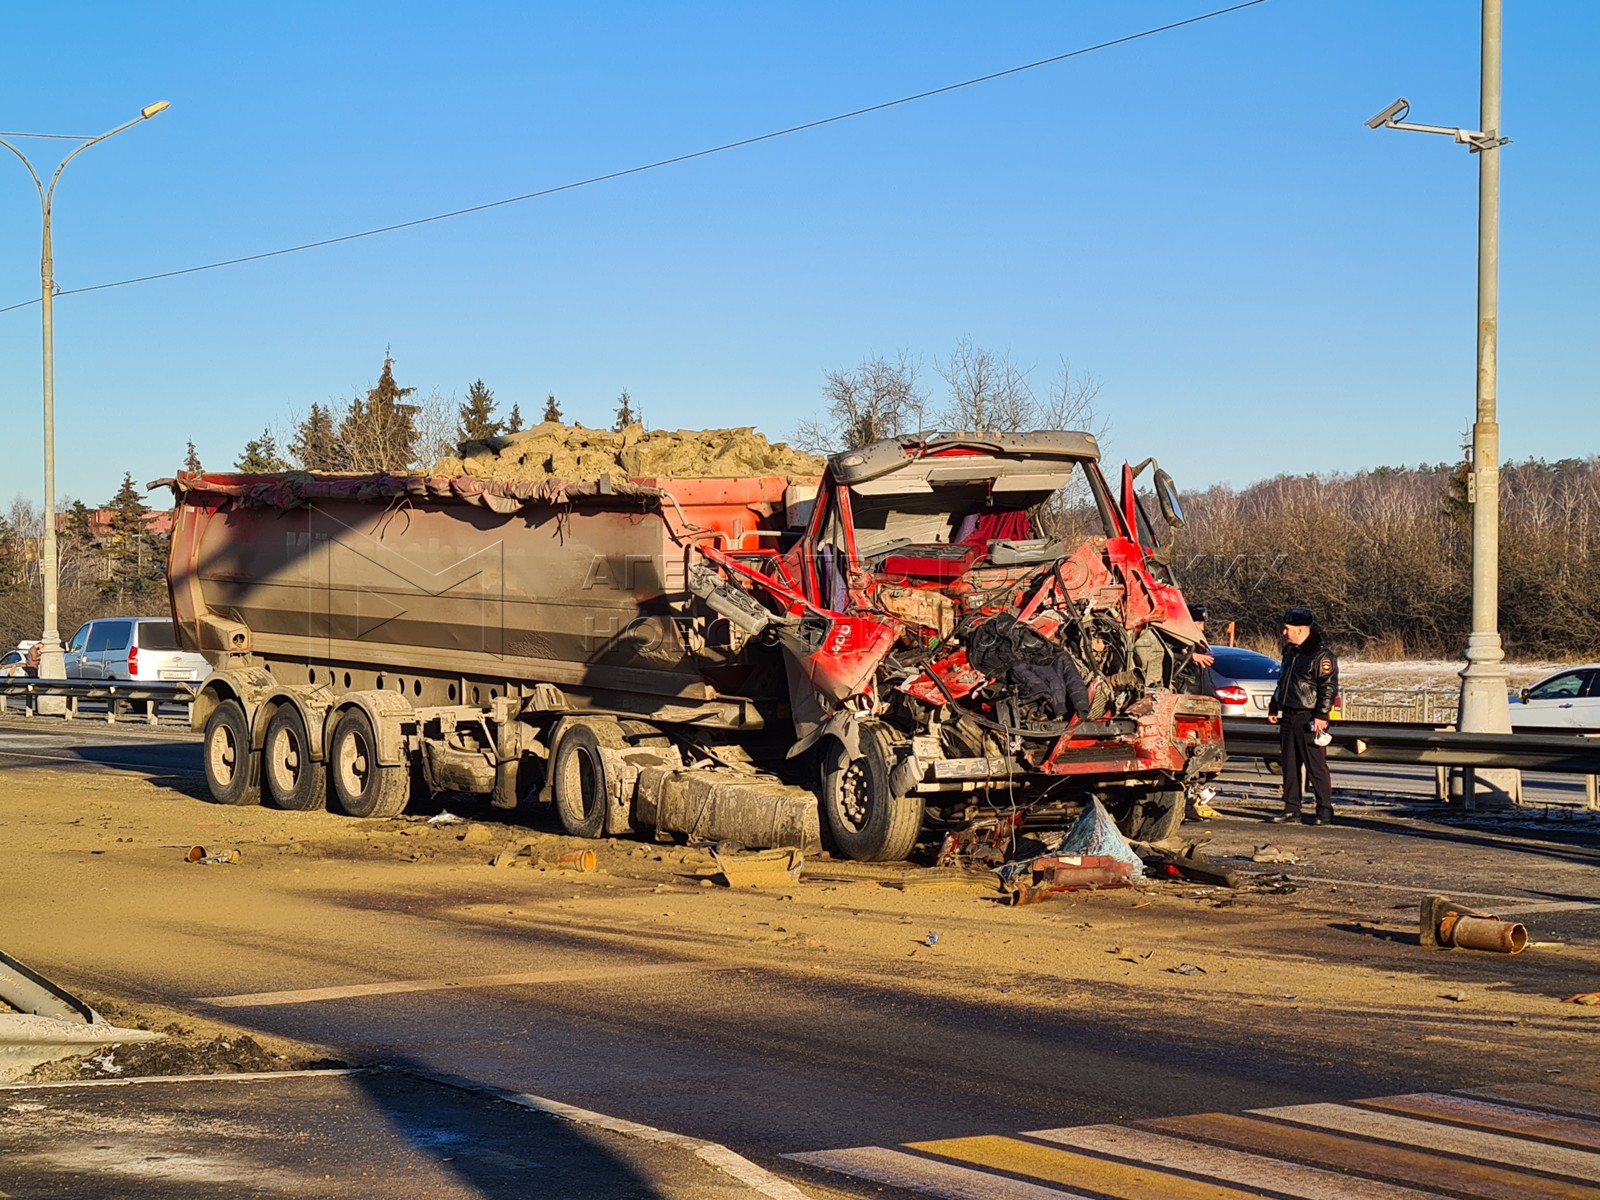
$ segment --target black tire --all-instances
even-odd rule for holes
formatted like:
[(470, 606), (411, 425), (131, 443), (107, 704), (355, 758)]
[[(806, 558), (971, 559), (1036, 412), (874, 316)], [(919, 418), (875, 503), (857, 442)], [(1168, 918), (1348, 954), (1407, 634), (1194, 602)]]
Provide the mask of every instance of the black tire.
[(895, 795), (889, 779), (895, 760), (888, 733), (879, 723), (867, 722), (859, 730), (862, 757), (851, 760), (841, 742), (831, 739), (824, 753), (821, 774), (824, 819), (838, 851), (856, 861), (901, 861), (913, 850), (922, 825), (923, 804), (915, 794)]
[(291, 811), (315, 811), (326, 808), (327, 772), (324, 764), (312, 757), (312, 744), (303, 714), (294, 704), (284, 704), (267, 724), (261, 756), (262, 789), (267, 799), (278, 808)]
[(614, 722), (581, 721), (569, 725), (561, 736), (552, 768), (554, 802), (564, 829), (572, 836), (590, 838), (603, 837), (610, 789), (601, 749), (621, 749), (626, 743), (621, 728)]
[(383, 765), (378, 762), (378, 739), (371, 721), (363, 710), (357, 708), (348, 710), (337, 722), (329, 748), (328, 777), (338, 806), (349, 815), (362, 818), (384, 818), (396, 816), (403, 812), (410, 798), (411, 774), (408, 764)]
[(206, 781), (213, 800), (218, 803), (237, 806), (258, 804), (261, 800), (258, 776), (258, 760), (254, 758), (248, 723), (242, 706), (237, 700), (229, 699), (219, 704), (209, 716), (204, 730), (202, 758)]
[(1153, 789), (1134, 801), (1128, 821), (1127, 837), (1153, 843), (1164, 841), (1176, 835), (1185, 817), (1185, 794), (1181, 788)]

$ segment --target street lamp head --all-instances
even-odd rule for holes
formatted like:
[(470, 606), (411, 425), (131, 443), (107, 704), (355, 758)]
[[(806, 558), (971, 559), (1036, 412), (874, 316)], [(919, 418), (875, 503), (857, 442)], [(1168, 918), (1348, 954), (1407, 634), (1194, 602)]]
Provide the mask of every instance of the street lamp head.
[(1376, 129), (1402, 119), (1409, 113), (1409, 101), (1401, 97), (1366, 121), (1367, 128)]
[(140, 111), (140, 117), (143, 119), (148, 119), (158, 114), (166, 109), (170, 106), (170, 102), (164, 100), (156, 102), (144, 107)]

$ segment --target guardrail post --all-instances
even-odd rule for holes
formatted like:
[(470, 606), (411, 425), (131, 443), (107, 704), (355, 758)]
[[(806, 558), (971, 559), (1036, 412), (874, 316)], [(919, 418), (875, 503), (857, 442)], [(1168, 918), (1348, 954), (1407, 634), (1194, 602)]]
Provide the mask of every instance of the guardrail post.
[(1450, 801), (1449, 788), (1449, 768), (1444, 766), (1435, 766), (1436, 801), (1442, 804), (1446, 804)]
[(154, 700), (145, 700), (146, 718), (147, 724), (154, 725), (158, 724), (158, 702)]
[(1585, 776), (1585, 811), (1600, 811), (1600, 776), (1592, 775)]

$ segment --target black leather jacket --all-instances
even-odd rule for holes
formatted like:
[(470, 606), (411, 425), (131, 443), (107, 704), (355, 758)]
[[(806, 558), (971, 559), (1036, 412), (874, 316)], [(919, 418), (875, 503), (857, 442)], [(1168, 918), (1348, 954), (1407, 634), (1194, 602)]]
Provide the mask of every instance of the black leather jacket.
[(1282, 654), (1282, 672), (1269, 705), (1269, 713), (1276, 714), (1289, 710), (1310, 710), (1315, 718), (1328, 719), (1338, 693), (1338, 668), (1337, 659), (1318, 630), (1313, 628), (1311, 637), (1301, 646), (1285, 644)]

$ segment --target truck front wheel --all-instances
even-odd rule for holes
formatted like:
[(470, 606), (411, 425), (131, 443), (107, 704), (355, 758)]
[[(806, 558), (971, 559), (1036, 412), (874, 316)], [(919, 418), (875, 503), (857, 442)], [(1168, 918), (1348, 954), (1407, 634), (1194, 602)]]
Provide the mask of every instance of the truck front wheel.
[(1129, 812), (1126, 835), (1132, 839), (1153, 843), (1163, 841), (1176, 835), (1185, 815), (1185, 795), (1181, 788), (1152, 789), (1135, 799)]
[(364, 818), (383, 818), (396, 816), (404, 811), (410, 795), (410, 771), (407, 764), (385, 765), (379, 763), (377, 735), (370, 719), (362, 709), (352, 708), (341, 716), (335, 727), (329, 750), (329, 773), (337, 803), (348, 815)]
[(218, 704), (206, 722), (203, 738), (203, 769), (210, 793), (217, 803), (232, 805), (257, 804), (260, 800), (259, 782), (256, 777), (257, 763), (254, 757), (247, 718), (238, 700), (229, 699)]
[(880, 724), (870, 721), (859, 728), (861, 756), (852, 760), (841, 742), (830, 740), (822, 763), (823, 812), (835, 846), (846, 856), (856, 861), (900, 861), (910, 854), (922, 825), (923, 806), (916, 794), (897, 795), (889, 782), (895, 759), (888, 734)]

